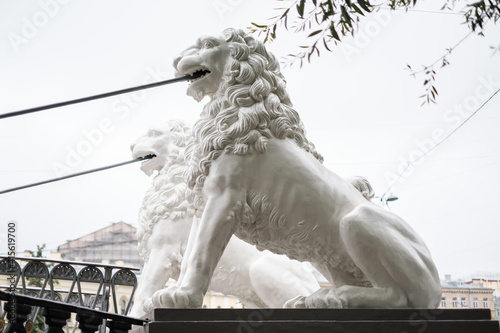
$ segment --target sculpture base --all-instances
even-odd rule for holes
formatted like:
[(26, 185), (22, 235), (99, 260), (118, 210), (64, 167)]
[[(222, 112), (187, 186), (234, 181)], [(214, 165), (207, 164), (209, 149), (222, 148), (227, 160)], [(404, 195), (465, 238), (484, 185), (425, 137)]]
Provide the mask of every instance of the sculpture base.
[(453, 333), (457, 332), (466, 333), (499, 333), (499, 322), (491, 319), (491, 313), (489, 309), (462, 309), (458, 310), (444, 309), (156, 309), (152, 321), (146, 325), (146, 333), (196, 333), (200, 332), (209, 333), (283, 333), (287, 332), (314, 333), (329, 333), (340, 332), (359, 333), (363, 332), (372, 333), (378, 332), (389, 333), (422, 333)]

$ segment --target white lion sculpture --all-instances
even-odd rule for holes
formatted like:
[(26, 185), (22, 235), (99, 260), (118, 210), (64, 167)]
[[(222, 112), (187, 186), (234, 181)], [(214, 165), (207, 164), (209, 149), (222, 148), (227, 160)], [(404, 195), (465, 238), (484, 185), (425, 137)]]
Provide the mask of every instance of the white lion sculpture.
[(442, 297), (438, 273), (425, 244), (412, 228), (398, 216), (370, 202), (348, 182), (323, 166), (322, 159), (305, 136), (304, 127), (297, 112), (292, 108), (276, 58), (266, 50), (263, 44), (240, 30), (226, 29), (221, 36), (202, 36), (173, 61), (178, 75), (194, 75), (187, 93), (200, 101), (205, 95), (211, 98), (193, 129), (193, 139), (186, 149), (189, 164), (188, 185), (192, 191), (192, 206), (201, 217), (190, 236), (179, 284), (159, 291), (153, 295), (151, 307), (199, 307), (226, 246), (233, 234), (261, 249), (267, 249), (300, 261), (309, 261), (334, 285), (334, 289), (320, 289), (308, 296), (299, 296), (286, 303), (291, 307), (368, 308), (435, 308)]
[[(157, 291), (163, 288), (169, 278), (178, 279), (181, 265), (194, 215), (188, 209), (186, 194), (187, 186), (183, 178), (186, 165), (184, 161), (184, 150), (190, 134), (190, 128), (180, 121), (170, 121), (162, 126), (151, 128), (146, 135), (138, 139), (131, 147), (134, 157), (157, 156), (142, 163), (141, 168), (148, 176), (158, 172), (144, 198), (139, 214), (138, 249), (145, 262), (141, 279), (130, 315), (134, 317), (143, 317), (147, 314), (143, 310), (144, 302)], [(282, 307), (288, 299), (301, 295), (307, 295), (320, 288), (312, 273), (305, 269), (301, 263), (270, 252), (260, 252), (253, 246), (233, 236), (226, 251), (219, 262), (209, 289), (228, 295), (234, 295), (247, 307)]]

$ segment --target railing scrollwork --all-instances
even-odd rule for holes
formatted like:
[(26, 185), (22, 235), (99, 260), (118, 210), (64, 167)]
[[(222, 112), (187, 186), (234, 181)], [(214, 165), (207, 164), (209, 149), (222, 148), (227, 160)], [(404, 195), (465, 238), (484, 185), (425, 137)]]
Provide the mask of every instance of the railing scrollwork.
[[(94, 263), (61, 261), (42, 258), (16, 258), (0, 256), (0, 300), (3, 304), (0, 319), (0, 333), (9, 333), (13, 332), (30, 333), (33, 327), (34, 320), (41, 309), (48, 332), (63, 332), (62, 328), (73, 313), (77, 314), (78, 326), (82, 332), (105, 332), (107, 327), (112, 332), (127, 332), (131, 325), (143, 325), (146, 321), (126, 316), (133, 302), (133, 298), (137, 285), (137, 277), (133, 271), (139, 269), (120, 266)], [(120, 310), (117, 303), (118, 298), (128, 300), (124, 315), (118, 314)], [(113, 308), (109, 309), (111, 296)]]

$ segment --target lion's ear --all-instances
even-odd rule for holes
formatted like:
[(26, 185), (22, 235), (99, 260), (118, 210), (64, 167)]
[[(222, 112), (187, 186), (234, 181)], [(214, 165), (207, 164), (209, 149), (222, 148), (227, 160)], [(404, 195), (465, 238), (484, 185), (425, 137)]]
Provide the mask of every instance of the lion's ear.
[(244, 38), (246, 43), (249, 47), (252, 52), (254, 52), (257, 47), (257, 41), (251, 36), (247, 36)]

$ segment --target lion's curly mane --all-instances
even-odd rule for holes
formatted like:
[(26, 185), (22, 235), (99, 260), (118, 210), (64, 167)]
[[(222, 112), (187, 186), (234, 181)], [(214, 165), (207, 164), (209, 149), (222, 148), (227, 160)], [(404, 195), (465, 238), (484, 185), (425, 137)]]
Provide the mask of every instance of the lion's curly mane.
[(203, 207), (202, 189), (212, 161), (224, 153), (240, 155), (265, 152), (268, 138), (291, 139), (299, 146), (312, 154), (322, 163), (322, 157), (315, 149), (314, 145), (306, 139), (303, 123), (298, 114), (293, 108), (286, 90), (286, 82), (280, 71), (279, 63), (275, 56), (267, 51), (262, 42), (256, 41), (255, 51), (245, 42), (246, 32), (235, 29), (226, 29), (223, 33), (229, 45), (231, 54), (226, 65), (226, 72), (222, 83), (218, 91), (204, 108), (200, 118), (193, 127), (193, 139), (186, 149), (186, 159), (188, 163), (186, 178), (188, 185), (193, 191), (190, 197), (196, 208)]
[(166, 129), (171, 140), (167, 156), (161, 156), (165, 161), (165, 165), (154, 178), (152, 182), (152, 186), (148, 189), (143, 200), (139, 213), (139, 228), (137, 229), (138, 251), (146, 263), (148, 261), (151, 250), (148, 245), (154, 228), (157, 223), (162, 220), (167, 219), (174, 221), (180, 220), (191, 215), (188, 209), (188, 203), (186, 193), (188, 189), (183, 177), (186, 165), (184, 159), (184, 150), (188, 140), (191, 136), (190, 128), (182, 122), (171, 121), (167, 123)]

